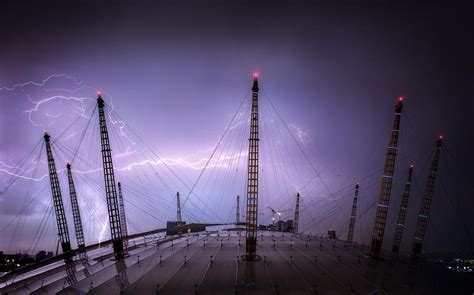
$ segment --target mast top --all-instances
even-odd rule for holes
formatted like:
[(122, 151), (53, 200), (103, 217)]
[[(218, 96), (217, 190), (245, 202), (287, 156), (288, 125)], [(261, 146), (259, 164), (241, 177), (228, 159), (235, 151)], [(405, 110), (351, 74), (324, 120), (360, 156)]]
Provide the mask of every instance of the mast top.
[(443, 140), (443, 136), (441, 135), (439, 135), (436, 142), (436, 148), (441, 148), (441, 147)]
[(44, 140), (47, 142), (51, 141), (50, 140), (50, 136), (47, 131), (44, 131)]
[(397, 113), (401, 113), (403, 105), (404, 98), (405, 97), (402, 96), (398, 97), (397, 103), (395, 107), (395, 112)]
[(258, 78), (259, 74), (255, 72), (253, 75), (253, 85), (252, 90), (253, 92), (257, 92), (259, 91), (258, 82)]
[(97, 93), (97, 100), (98, 106), (99, 108), (103, 108), (105, 105), (104, 101), (102, 97), (102, 94), (99, 90)]

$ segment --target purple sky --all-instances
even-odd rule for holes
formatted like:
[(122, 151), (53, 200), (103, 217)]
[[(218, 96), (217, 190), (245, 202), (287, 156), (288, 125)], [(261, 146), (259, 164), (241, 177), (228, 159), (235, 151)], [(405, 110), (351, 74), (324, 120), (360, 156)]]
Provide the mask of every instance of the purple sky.
[[(357, 5), (314, 5), (304, 2), (255, 3), (251, 1), (200, 1), (179, 5), (156, 1), (99, 5), (91, 1), (80, 1), (68, 7), (22, 3), (10, 6), (1, 5), (0, 89), (0, 192), (14, 180), (10, 173), (38, 179), (46, 172), (43, 153), (39, 163), (21, 167), (34, 169), (25, 172), (14, 168), (40, 141), (45, 128), (62, 144), (55, 149), (58, 169), (63, 169), (64, 161), (71, 160), (79, 138), (89, 119), (83, 118), (64, 134), (58, 137), (80, 114), (91, 116), (97, 89), (103, 91), (106, 101), (115, 107), (110, 119), (122, 119), (126, 124), (123, 129), (109, 121), (118, 180), (123, 181), (129, 225), (132, 233), (162, 226), (174, 217), (174, 194), (178, 189), (186, 199), (202, 168), (244, 98), (246, 102), (221, 146), (184, 207), (183, 214), (188, 221), (234, 221), (236, 194), (245, 195), (245, 167), (251, 76), (254, 71), (260, 72), (262, 160), (260, 208), (262, 224), (271, 220), (266, 204), (281, 210), (293, 208), (296, 189), (302, 190), (302, 231), (322, 233), (333, 227), (346, 238), (354, 183), (361, 181), (360, 221), (356, 225), (356, 240), (368, 242), (372, 229), (381, 171), (396, 97), (405, 96), (396, 179), (404, 178), (409, 163), (414, 163), (417, 186), (412, 189), (408, 224), (401, 247), (410, 248), (427, 172), (426, 165), (438, 134), (446, 137), (425, 247), (430, 250), (468, 251), (474, 225), (470, 216), (473, 206), (472, 167), (474, 163), (471, 152), (474, 132), (471, 118), (474, 112), (467, 54), (472, 49), (462, 8), (384, 3)], [(55, 248), (55, 227), (53, 215), (47, 216), (51, 198), (48, 180), (30, 181), (19, 178), (0, 197), (0, 250)], [(104, 195), (100, 190), (104, 179), (99, 171), (76, 176), (88, 244), (108, 237)], [(73, 167), (82, 172), (101, 168), (96, 112), (88, 128)], [(385, 247), (390, 247), (404, 180), (394, 183)], [(144, 165), (125, 170), (129, 164), (158, 159), (131, 131), (138, 131), (142, 139), (172, 168), (172, 172), (162, 165)], [(30, 81), (41, 82), (53, 74), (68, 74), (76, 80), (64, 76), (52, 77), (42, 86), (32, 84), (13, 86)], [(67, 183), (61, 182), (67, 214), (71, 216)], [(306, 161), (299, 144), (321, 176), (308, 184), (317, 174)], [(37, 243), (32, 237), (44, 222), (44, 233)], [(269, 101), (273, 103), (285, 122), (272, 110)], [(74, 246), (73, 223), (69, 219), (69, 228)], [(85, 113), (81, 109), (78, 98), (84, 98)], [(324, 185), (340, 200), (333, 201)], [(294, 142), (285, 125), (298, 142)], [(31, 198), (38, 200), (27, 206)], [(50, 98), (45, 103), (33, 103)]]

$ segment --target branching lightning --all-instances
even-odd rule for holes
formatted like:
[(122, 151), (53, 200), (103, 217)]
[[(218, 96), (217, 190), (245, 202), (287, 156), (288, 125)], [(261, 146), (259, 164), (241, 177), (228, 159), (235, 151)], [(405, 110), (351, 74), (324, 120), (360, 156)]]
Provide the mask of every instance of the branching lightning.
[(13, 91), (18, 89), (22, 89), (27, 86), (34, 86), (43, 87), (51, 80), (55, 78), (65, 78), (69, 80), (72, 80), (76, 85), (80, 85), (84, 82), (78, 80), (74, 77), (71, 76), (67, 74), (52, 74), (45, 79), (40, 82), (30, 81), (22, 83), (16, 84), (10, 87), (5, 87), (7, 86), (0, 87), (0, 91)]
[[(28, 122), (35, 127), (43, 127), (50, 126), (57, 123), (59, 118), (68, 114), (66, 111), (51, 110), (51, 106), (62, 105), (65, 101), (73, 103), (71, 110), (88, 121), (87, 106), (95, 102), (95, 98), (77, 94), (82, 91), (89, 90), (94, 92), (97, 88), (85, 85), (83, 81), (67, 74), (53, 74), (40, 81), (32, 81), (16, 84), (10, 87), (5, 86), (0, 88), (0, 91), (6, 91), (10, 92), (19, 91), (23, 92), (28, 90), (27, 87), (34, 87), (53, 94), (39, 99), (33, 99), (30, 93), (25, 94), (32, 106), (22, 111), (27, 114)], [(114, 167), (120, 171), (131, 171), (136, 167), (148, 165), (157, 166), (161, 165), (178, 166), (194, 170), (202, 170), (208, 158), (200, 158), (194, 161), (189, 159), (196, 157), (198, 153), (183, 157), (169, 158), (163, 158), (159, 160), (152, 160), (148, 159), (132, 162), (120, 167)], [(146, 149), (137, 149), (137, 143), (126, 132), (127, 125), (124, 121), (117, 118), (114, 113), (113, 97), (106, 93), (102, 93), (108, 98), (110, 107), (108, 111), (109, 122), (117, 128), (121, 137), (125, 139), (127, 143), (124, 151), (113, 154), (115, 159), (123, 159), (136, 154), (141, 154), (145, 153)], [(0, 162), (0, 171), (11, 176), (26, 180), (37, 181), (41, 181), (47, 178), (47, 174), (35, 177), (29, 175), (35, 168), (38, 162), (32, 162), (30, 166), (27, 170)], [(223, 168), (228, 168), (228, 162), (234, 158), (246, 156), (247, 152), (243, 152), (232, 157), (226, 157), (218, 160), (213, 160), (210, 167)], [(65, 79), (72, 82), (76, 86), (72, 89), (47, 87), (54, 82), (58, 82), (58, 79)], [(75, 173), (88, 174), (102, 171), (102, 167), (83, 171), (75, 169)], [(64, 142), (76, 136), (78, 132), (73, 130), (63, 137), (58, 139)], [(49, 122), (42, 122), (38, 120), (38, 113), (43, 114), (46, 118), (55, 119)], [(242, 120), (237, 122), (230, 128), (236, 128), (240, 125), (244, 124), (248, 124), (248, 120)], [(64, 173), (64, 169), (58, 171), (58, 173)], [(242, 110), (239, 118), (245, 113)]]
[[(89, 97), (78, 97), (70, 96), (56, 95), (52, 96), (36, 101), (32, 100), (29, 94), (27, 96), (30, 102), (34, 105), (33, 108), (28, 109), (23, 111), (23, 112), (28, 114), (28, 119), (30, 123), (34, 126), (46, 126), (42, 123), (38, 123), (32, 119), (32, 115), (39, 111), (41, 106), (48, 103), (52, 101), (58, 100), (60, 105), (65, 100), (75, 101), (80, 103), (80, 107), (76, 106), (72, 108), (75, 110), (79, 110), (78, 114), (82, 117), (89, 119), (85, 114), (86, 109), (85, 108), (85, 101), (94, 101), (94, 99)], [(57, 115), (49, 115), (46, 111), (45, 114), (48, 117), (59, 118), (62, 114), (61, 112)]]
[[(38, 121), (34, 116), (51, 104), (57, 104), (61, 105), (65, 101), (73, 102), (71, 109), (77, 114), (85, 119), (90, 119), (86, 113), (86, 107), (88, 102), (94, 103), (95, 98), (75, 94), (81, 91), (88, 90), (96, 90), (97, 88), (86, 85), (80, 80), (67, 74), (52, 74), (40, 82), (32, 81), (16, 84), (10, 87), (1, 87), (0, 91), (14, 91), (18, 90), (25, 91), (26, 87), (31, 86), (38, 87), (47, 92), (57, 92), (50, 96), (36, 100), (31, 98), (30, 94), (25, 94), (32, 106), (22, 111), (28, 115), (28, 120), (34, 127), (45, 127), (56, 123), (56, 119), (48, 123)], [(124, 166), (114, 168), (120, 171), (131, 171), (136, 167), (148, 165), (158, 166), (161, 165), (179, 166), (194, 170), (202, 170), (208, 158), (201, 158), (193, 161), (188, 159), (197, 156), (195, 154), (184, 157), (166, 158), (155, 160), (146, 159), (129, 163)], [(109, 100), (109, 107), (108, 115), (109, 121), (112, 125), (116, 126), (119, 131), (120, 136), (124, 138), (128, 144), (123, 152), (114, 153), (114, 158), (121, 159), (129, 157), (136, 154), (143, 154), (147, 149), (137, 149), (137, 144), (126, 132), (127, 127), (126, 123), (114, 116), (114, 108), (112, 96), (104, 93)], [(18, 170), (18, 167), (6, 165), (1, 161), (0, 172), (26, 180), (41, 181), (45, 179), (47, 175), (43, 175), (39, 177), (31, 177), (26, 175), (35, 167), (25, 170)], [(238, 158), (246, 156), (248, 152), (242, 152), (234, 156), (224, 158), (217, 160), (213, 160), (210, 167), (223, 168), (229, 168), (228, 162), (234, 158)], [(61, 78), (73, 82), (76, 87), (72, 89), (62, 88), (46, 88), (47, 84)], [(293, 123), (288, 126), (294, 130), (299, 140), (303, 143), (308, 143), (311, 141), (307, 132)], [(48, 118), (57, 119), (67, 114), (63, 111), (59, 112), (53, 112), (46, 110), (43, 114)], [(250, 123), (248, 119), (238, 119), (229, 129), (234, 129), (242, 125)], [(59, 140), (64, 142), (76, 136), (78, 131), (72, 131)], [(83, 171), (76, 170), (77, 173), (85, 174), (98, 172), (103, 170), (100, 168)], [(245, 114), (247, 108), (243, 107), (236, 118), (242, 118)], [(64, 172), (60, 170), (57, 172)]]

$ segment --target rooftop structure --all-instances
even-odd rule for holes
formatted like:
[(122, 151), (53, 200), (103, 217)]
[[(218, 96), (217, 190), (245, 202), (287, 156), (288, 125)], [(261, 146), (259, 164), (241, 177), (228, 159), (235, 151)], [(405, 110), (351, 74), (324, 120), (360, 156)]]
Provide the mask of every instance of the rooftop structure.
[(388, 253), (382, 252), (382, 256), (387, 259), (374, 261), (367, 254), (369, 249), (355, 243), (349, 246), (343, 241), (299, 234), (268, 232), (257, 232), (258, 245), (256, 254), (263, 258), (258, 261), (247, 261), (240, 256), (245, 252), (245, 232), (233, 231), (214, 231), (205, 233), (183, 235), (165, 238), (162, 234), (131, 240), (128, 255), (122, 260), (113, 260), (113, 250), (110, 246), (88, 251), (86, 259), (77, 259), (71, 265), (59, 260), (5, 281), (0, 280), (0, 292), (20, 294), (76, 294), (80, 293), (103, 294), (255, 294), (382, 294), (386, 293), (399, 294), (430, 294), (434, 292), (460, 294), (471, 290), (468, 281), (469, 273), (455, 273), (438, 264), (423, 261), (413, 264), (410, 259), (402, 257), (396, 261), (390, 261)]
[[(64, 210), (48, 133), (44, 137), (47, 152), (49, 172), (62, 253), (19, 268), (0, 277), (0, 293), (71, 294), (93, 293), (98, 294), (232, 294), (350, 294), (461, 292), (472, 291), (465, 276), (456, 274), (443, 266), (423, 259), (413, 260), (397, 250), (387, 251), (382, 247), (394, 172), (402, 105), (402, 97), (395, 108), (395, 114), (376, 211), (374, 230), (370, 247), (359, 244), (354, 236), (359, 190), (359, 182), (355, 187), (347, 241), (339, 240), (334, 227), (329, 229), (326, 237), (301, 232), (300, 212), (303, 217), (308, 213), (305, 191), (302, 200), (298, 191), (294, 209), (277, 210), (267, 205), (273, 216), (271, 226), (258, 225), (259, 169), (259, 127), (258, 75), (254, 75), (250, 115), (250, 128), (247, 170), (245, 223), (240, 221), (240, 198), (237, 194), (235, 222), (212, 224), (195, 223), (187, 224), (182, 218), (180, 194), (176, 193), (176, 221), (168, 221), (166, 227), (138, 233), (128, 233), (121, 183), (117, 195), (111, 150), (104, 109), (105, 104), (100, 93), (97, 98), (105, 192), (111, 239), (87, 246), (81, 231), (76, 226), (81, 223), (70, 163), (67, 167), (78, 249), (71, 249)], [(413, 255), (418, 258), (421, 250), (432, 198), (442, 138), (438, 139), (417, 225)], [(406, 213), (401, 209), (393, 248), (400, 245)], [(406, 209), (412, 174), (411, 166), (402, 199), (402, 208)], [(294, 210), (294, 220), (275, 220), (282, 212)], [(192, 212), (185, 216), (191, 220)], [(128, 252), (124, 254), (124, 242)], [(183, 202), (184, 210), (187, 198)]]

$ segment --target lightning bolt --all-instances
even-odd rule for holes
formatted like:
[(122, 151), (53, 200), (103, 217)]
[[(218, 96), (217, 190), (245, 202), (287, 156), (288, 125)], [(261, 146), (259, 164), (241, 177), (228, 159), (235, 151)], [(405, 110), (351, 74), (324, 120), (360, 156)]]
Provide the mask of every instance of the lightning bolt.
[[(19, 170), (25, 173), (31, 172), (35, 168), (23, 169), (23, 168), (7, 164), (2, 161), (0, 161), (0, 165), (4, 167), (3, 169), (12, 169)], [(31, 162), (31, 163), (35, 164), (39, 161), (34, 161), (34, 158)]]
[[(77, 94), (82, 91), (97, 91), (96, 87), (85, 85), (83, 81), (67, 74), (51, 74), (40, 82), (30, 81), (14, 85), (10, 87), (1, 87), (0, 91), (24, 91), (27, 86), (37, 87), (47, 92), (53, 92), (53, 95), (34, 100), (27, 92), (26, 96), (32, 106), (22, 111), (28, 115), (28, 120), (32, 126), (39, 127), (49, 126), (55, 123), (55, 120), (48, 123), (38, 121), (36, 117), (38, 113), (45, 109), (44, 115), (48, 118), (57, 119), (67, 114), (63, 112), (52, 113), (47, 110), (47, 106), (69, 102), (74, 103), (71, 107), (75, 113), (88, 120), (90, 119), (86, 113), (86, 109), (89, 103), (95, 103), (95, 98)], [(205, 164), (208, 159), (203, 157), (196, 160), (190, 160), (192, 158), (198, 157), (198, 152), (184, 157), (168, 158), (163, 158), (160, 160), (151, 160), (147, 159), (140, 161), (135, 161), (120, 167), (114, 167), (120, 171), (131, 171), (136, 167), (148, 165), (159, 166), (165, 164), (171, 166), (179, 166), (195, 170), (199, 170), (203, 169)], [(109, 93), (103, 92), (104, 98), (107, 98), (109, 107), (107, 111), (109, 122), (118, 129), (120, 136), (126, 140), (126, 147), (124, 152), (115, 154), (113, 158), (122, 159), (129, 158), (136, 154), (143, 154), (147, 149), (137, 149), (137, 143), (127, 134), (127, 125), (124, 121), (119, 119), (114, 113), (113, 97)], [(36, 177), (29, 176), (28, 173), (32, 171), (37, 163), (33, 163), (28, 170), (23, 170), (18, 167), (6, 165), (4, 162), (0, 162), (0, 172), (26, 180), (37, 181), (41, 181), (47, 178), (47, 174)], [(224, 168), (229, 168), (228, 161), (245, 156), (248, 154), (246, 152), (212, 161), (209, 167)], [(58, 79), (65, 79), (73, 82), (76, 87), (72, 89), (64, 88), (45, 88)], [(102, 171), (102, 167), (85, 171), (75, 170), (76, 173), (87, 174)], [(73, 131), (59, 140), (64, 141), (69, 140), (79, 133), (77, 131)], [(243, 124), (248, 124), (249, 120), (239, 120), (230, 128), (233, 129)], [(244, 107), (238, 115), (238, 118), (242, 117), (246, 112)], [(58, 170), (58, 173), (64, 173), (64, 170)]]
[(66, 141), (74, 137), (77, 133), (78, 132), (73, 132), (69, 134), (68, 135), (61, 139), (61, 141)]
[[(164, 158), (160, 160), (146, 160), (129, 163), (125, 166), (121, 167), (114, 166), (114, 169), (120, 171), (132, 171), (136, 167), (149, 165), (156, 166), (166, 165), (171, 166), (179, 166), (196, 170), (203, 170), (208, 159), (206, 158), (202, 158), (196, 161), (187, 161), (180, 157), (175, 159), (171, 158)], [(38, 177), (34, 177), (26, 176), (26, 172), (30, 172), (35, 168), (31, 168), (27, 170), (20, 169), (14, 166), (10, 166), (6, 165), (2, 162), (0, 162), (1, 165), (6, 168), (0, 168), (0, 171), (12, 176), (31, 181), (39, 182), (47, 178), (48, 174), (46, 173)], [(208, 166), (208, 168), (229, 168), (229, 162), (235, 159), (247, 156), (247, 152), (242, 152), (235, 155), (223, 157), (221, 159), (213, 161)], [(103, 168), (94, 168), (96, 169), (82, 170), (73, 169), (74, 173), (85, 174), (90, 174), (103, 171)], [(67, 169), (58, 169), (57, 174), (65, 173)], [(19, 169), (23, 173), (14, 172), (8, 169), (7, 168), (14, 170)], [(38, 161), (34, 164), (40, 163)]]
[[(30, 162), (31, 164), (29, 169), (24, 169), (20, 167), (6, 164), (2, 161), (0, 161), (0, 172), (2, 172), (10, 176), (21, 179), (34, 181), (38, 182), (43, 180), (45, 177), (44, 175), (38, 178), (26, 176), (36, 169), (36, 165), (43, 162), (34, 160), (33, 158)], [(5, 179), (4, 178), (3, 182), (4, 184), (9, 180)], [(5, 190), (4, 188), (0, 193), (1, 195)]]
[[(198, 160), (193, 162), (184, 160), (184, 158), (178, 157), (177, 159), (167, 158), (155, 161), (151, 160), (144, 160), (139, 162), (135, 162), (131, 163), (124, 167), (115, 169), (122, 171), (132, 170), (135, 166), (152, 165), (156, 166), (165, 164), (169, 166), (179, 166), (196, 170), (202, 170), (205, 166), (205, 164), (208, 160), (208, 158), (202, 158)], [(214, 168), (212, 167), (221, 168), (229, 168), (229, 162), (235, 159), (247, 156), (247, 152), (242, 152), (235, 155), (223, 157), (221, 159), (213, 161), (212, 163), (208, 165), (208, 168)]]
[(295, 131), (297, 137), (300, 141), (301, 143), (306, 144), (311, 142), (311, 139), (308, 132), (302, 128), (293, 123), (291, 123), (287, 125)]
[(16, 84), (10, 87), (5, 87), (7, 86), (0, 87), (0, 91), (13, 91), (19, 89), (23, 89), (24, 87), (33, 85), (34, 86), (43, 87), (51, 80), (55, 78), (65, 78), (69, 80), (72, 80), (76, 85), (80, 85), (84, 82), (78, 80), (74, 77), (67, 74), (52, 74), (45, 79), (40, 82), (30, 81), (22, 83)]
[[(34, 104), (34, 107), (23, 111), (24, 113), (28, 113), (28, 119), (33, 126), (46, 126), (41, 123), (37, 123), (32, 119), (32, 115), (38, 111), (41, 106), (48, 103), (52, 101), (58, 100), (61, 105), (63, 100), (79, 102), (81, 106), (72, 108), (79, 110), (79, 115), (87, 119), (91, 119), (85, 115), (86, 110), (85, 107), (85, 101), (94, 101), (94, 99), (89, 97), (78, 97), (70, 96), (56, 95), (49, 97), (36, 101), (32, 100), (29, 94), (27, 96), (30, 102)], [(59, 117), (59, 115), (54, 117), (55, 118)]]
[[(72, 113), (78, 115), (86, 120), (90, 120), (88, 110), (95, 101), (96, 97), (91, 97), (86, 93), (95, 93), (98, 88), (85, 85), (83, 81), (66, 74), (53, 74), (40, 81), (30, 81), (10, 86), (0, 87), (0, 92), (12, 92), (27, 98), (28, 106), (21, 112), (27, 116), (27, 122), (34, 127), (43, 127), (63, 123), (61, 119)], [(125, 144), (125, 151), (114, 154), (114, 158), (121, 159), (115, 169), (119, 171), (132, 171), (141, 166), (178, 166), (193, 170), (202, 170), (209, 159), (199, 156), (199, 153), (173, 158), (162, 158), (158, 160), (146, 159), (139, 161), (131, 161), (135, 155), (145, 153), (148, 149), (139, 147), (133, 137), (129, 135), (130, 130), (127, 125), (115, 112), (114, 99), (109, 93), (102, 92), (108, 106), (107, 111), (108, 122), (114, 126)], [(0, 161), (0, 173), (24, 180), (38, 182), (47, 181), (49, 176), (47, 172), (41, 175), (33, 175), (33, 171), (45, 162), (35, 162), (23, 169)], [(213, 160), (208, 167), (226, 168), (230, 167), (230, 161), (247, 155), (247, 152), (225, 157), (218, 160)], [(108, 219), (98, 217), (93, 223), (98, 232), (99, 242), (103, 241), (108, 229)], [(96, 216), (102, 216), (105, 211), (102, 198), (93, 198), (91, 202), (92, 206), (91, 215)], [(57, 139), (64, 142), (72, 139), (82, 131), (72, 129), (64, 136)], [(98, 167), (93, 169), (85, 170), (73, 169), (74, 173), (83, 174), (89, 174), (102, 173), (103, 169)], [(65, 80), (69, 85), (73, 84), (71, 88), (54, 87)], [(60, 169), (56, 172), (61, 175), (66, 174), (66, 169)], [(234, 127), (249, 122), (247, 121), (237, 122)], [(67, 111), (64, 107), (56, 108), (61, 105), (67, 106)]]

